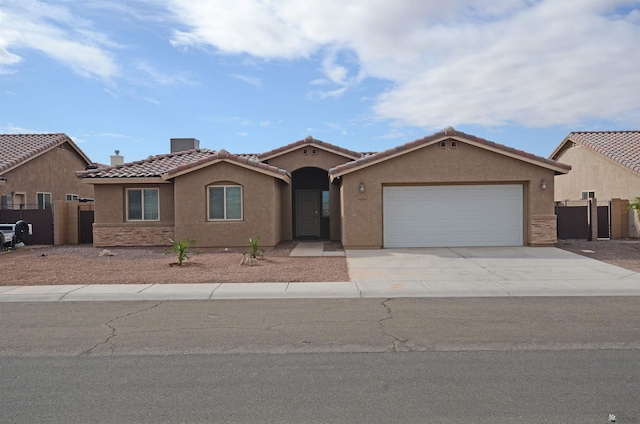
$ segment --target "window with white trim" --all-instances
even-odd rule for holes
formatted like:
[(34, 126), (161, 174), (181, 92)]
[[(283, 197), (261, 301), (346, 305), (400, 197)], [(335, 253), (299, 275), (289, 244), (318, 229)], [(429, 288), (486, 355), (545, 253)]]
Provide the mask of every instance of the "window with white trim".
[(52, 195), (51, 193), (43, 192), (37, 192), (37, 209), (51, 209), (52, 201)]
[(66, 194), (66, 201), (77, 201), (79, 200), (79, 196), (76, 194)]
[(159, 191), (156, 187), (151, 189), (127, 189), (127, 221), (159, 221)]
[(208, 220), (212, 221), (223, 220), (242, 220), (242, 187), (238, 185), (217, 185), (213, 186), (209, 186), (207, 191), (208, 199)]
[(581, 199), (584, 200), (595, 198), (595, 191), (589, 190), (587, 191), (582, 191), (581, 195)]

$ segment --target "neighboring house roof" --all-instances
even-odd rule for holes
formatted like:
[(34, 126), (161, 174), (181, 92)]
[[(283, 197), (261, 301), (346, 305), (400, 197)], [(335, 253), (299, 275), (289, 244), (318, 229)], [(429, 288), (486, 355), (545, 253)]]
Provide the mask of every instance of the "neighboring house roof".
[(268, 160), (274, 157), (279, 156), (308, 145), (313, 145), (324, 150), (338, 154), (354, 160), (362, 157), (364, 154), (353, 151), (316, 139), (309, 135), (304, 140), (300, 140), (281, 147), (264, 153), (262, 153), (257, 156), (260, 161)]
[(290, 183), (290, 175), (287, 171), (259, 162), (255, 157), (231, 154), (223, 150), (217, 152), (209, 149), (194, 149), (174, 153), (152, 156), (144, 160), (104, 168), (92, 169), (75, 173), (78, 177), (88, 179), (93, 183), (102, 182), (100, 183), (120, 182), (124, 179), (146, 179), (167, 180), (221, 161), (224, 161), (265, 173), (284, 180)]
[(448, 127), (443, 130), (434, 134), (425, 137), (381, 152), (368, 155), (354, 161), (340, 165), (329, 170), (329, 174), (332, 180), (340, 176), (377, 163), (393, 158), (436, 143), (440, 141), (453, 138), (459, 141), (540, 166), (551, 169), (560, 174), (565, 174), (569, 172), (571, 166), (500, 144), (455, 130), (453, 127)]
[(610, 160), (619, 164), (640, 175), (640, 131), (600, 131), (596, 132), (570, 132), (550, 156), (551, 159), (558, 157), (568, 143), (575, 143), (586, 147)]
[(89, 166), (93, 164), (90, 160), (65, 133), (53, 133), (51, 134), (0, 134), (0, 174), (5, 173), (67, 142)]

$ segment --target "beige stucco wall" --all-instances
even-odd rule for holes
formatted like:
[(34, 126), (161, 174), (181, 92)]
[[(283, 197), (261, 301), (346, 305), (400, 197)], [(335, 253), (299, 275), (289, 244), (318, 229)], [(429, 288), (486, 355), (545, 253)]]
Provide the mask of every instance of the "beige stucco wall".
[(573, 166), (569, 174), (557, 176), (555, 184), (555, 200), (577, 200), (581, 198), (581, 192), (588, 190), (595, 191), (596, 198), (601, 201), (608, 201), (613, 198), (632, 199), (640, 196), (640, 175), (597, 154), (587, 148), (577, 145), (561, 152), (555, 157), (558, 161)]
[[(556, 155), (556, 160), (571, 165), (572, 169), (568, 175), (557, 176), (555, 183), (555, 201), (580, 199), (582, 191), (595, 191), (595, 196), (598, 201), (609, 201), (615, 198), (630, 200), (640, 197), (640, 176), (627, 168), (603, 157), (589, 149), (578, 144), (573, 147), (566, 147)], [(628, 236), (635, 237), (640, 237), (640, 219), (629, 210), (628, 214)]]
[[(326, 171), (338, 165), (351, 161), (352, 159), (323, 149), (313, 145), (306, 145), (278, 156), (268, 159), (268, 164), (291, 172), (304, 167), (314, 167), (323, 169)], [(314, 155), (311, 154), (311, 149), (316, 149), (318, 154)], [(308, 150), (307, 155), (303, 154), (304, 149)]]
[(35, 208), (37, 204), (36, 192), (52, 193), (52, 201), (64, 201), (67, 194), (76, 194), (80, 197), (93, 198), (94, 194), (93, 186), (82, 183), (75, 175), (75, 171), (84, 171), (87, 165), (84, 160), (67, 142), (26, 162), (15, 169), (1, 175), (7, 180), (5, 184), (0, 185), (0, 194), (5, 195), (22, 192), (26, 193), (26, 203), (28, 208)]
[[(172, 183), (157, 183), (145, 184), (95, 184), (95, 206), (93, 230), (94, 245), (99, 247), (112, 246), (157, 246), (169, 244), (169, 238), (175, 237), (174, 228), (174, 187)], [(126, 192), (127, 188), (157, 188), (159, 192), (159, 204), (160, 208), (159, 221), (126, 221)]]
[[(281, 241), (281, 184), (287, 184), (278, 179), (260, 172), (225, 162), (221, 162), (175, 178), (175, 230), (177, 239), (195, 238), (198, 246), (225, 247), (247, 247), (249, 238), (256, 236), (260, 236), (260, 245), (266, 247), (275, 245)], [(207, 187), (213, 184), (233, 184), (241, 185), (243, 189), (243, 219), (239, 221), (207, 221)]]
[[(518, 183), (523, 185), (524, 218), (523, 239), (526, 245), (547, 245), (555, 243), (555, 218), (553, 192), (554, 171), (500, 154), (460, 142), (457, 148), (440, 148), (438, 144), (428, 146), (356, 171), (343, 175), (341, 188), (342, 242), (346, 248), (381, 248), (383, 244), (383, 220), (382, 189), (383, 185), (472, 184)], [(360, 182), (366, 183), (366, 191), (363, 196), (358, 191)], [(547, 183), (547, 190), (540, 189), (540, 183), (544, 179)]]
[[(291, 173), (299, 169), (307, 167), (313, 167), (322, 169), (326, 171), (337, 166), (353, 160), (352, 158), (328, 151), (312, 144), (302, 146), (291, 151), (272, 158), (268, 159), (268, 164), (288, 171)], [(329, 232), (331, 240), (340, 240), (340, 198), (339, 187), (331, 184), (329, 188), (330, 194), (330, 227)], [(292, 240), (293, 236), (292, 197), (291, 189), (289, 186), (285, 194), (283, 191), (281, 207), (283, 216), (282, 225), (282, 240)], [(311, 153), (312, 149), (316, 149), (317, 153), (314, 155)], [(307, 155), (303, 154), (303, 149), (307, 149)]]

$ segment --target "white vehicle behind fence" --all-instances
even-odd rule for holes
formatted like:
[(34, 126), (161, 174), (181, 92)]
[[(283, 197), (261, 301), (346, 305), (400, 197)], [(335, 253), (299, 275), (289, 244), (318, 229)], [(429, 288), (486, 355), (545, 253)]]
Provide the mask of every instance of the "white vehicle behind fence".
[(32, 224), (29, 224), (22, 220), (18, 220), (15, 224), (8, 224), (4, 223), (0, 224), (0, 230), (3, 236), (3, 247), (13, 247), (19, 243), (27, 244), (30, 235), (32, 235)]

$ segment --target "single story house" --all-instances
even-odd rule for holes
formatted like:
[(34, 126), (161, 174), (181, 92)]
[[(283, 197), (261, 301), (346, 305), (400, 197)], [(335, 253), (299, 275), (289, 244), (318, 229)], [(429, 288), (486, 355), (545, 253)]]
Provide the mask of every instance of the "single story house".
[[(65, 133), (49, 133), (45, 134), (0, 134), (0, 223), (11, 224), (19, 220), (26, 220), (33, 230), (28, 242), (35, 244), (76, 244), (83, 241), (82, 236), (91, 239), (91, 221), (85, 218), (87, 225), (79, 226), (80, 212), (91, 208), (91, 204), (78, 202), (93, 198), (94, 191), (92, 185), (87, 185), (78, 180), (75, 173), (94, 165), (79, 147)], [(88, 227), (88, 231), (80, 230)]]
[(553, 245), (556, 241), (556, 218), (554, 212), (554, 176), (568, 173), (570, 166), (460, 132), (449, 126), (443, 131), (379, 153), (354, 152), (310, 137), (258, 155), (244, 155), (198, 148), (200, 143), (194, 139), (172, 139), (172, 153), (150, 157), (145, 160), (76, 173), (83, 182), (95, 186), (94, 246), (138, 246), (165, 245), (170, 237), (180, 239), (195, 237), (198, 246), (224, 247), (246, 246), (249, 238), (259, 234), (263, 246), (273, 246), (283, 240), (314, 239), (340, 240), (345, 248)]
[[(572, 169), (569, 175), (558, 178), (555, 183), (555, 200), (559, 201), (595, 198), (596, 200), (609, 202), (615, 199), (632, 200), (640, 196), (640, 131), (593, 131), (589, 132), (570, 132), (549, 157), (551, 159), (571, 165)], [(640, 237), (640, 222), (636, 216), (620, 207), (612, 211), (612, 228), (620, 213), (624, 214), (622, 221), (628, 220), (628, 233), (622, 236)]]
[(49, 209), (54, 201), (70, 201), (93, 197), (93, 186), (81, 183), (75, 176), (75, 171), (81, 171), (93, 164), (90, 160), (66, 134), (57, 133), (53, 134), (0, 134), (0, 194), (1, 198), (0, 209)]

